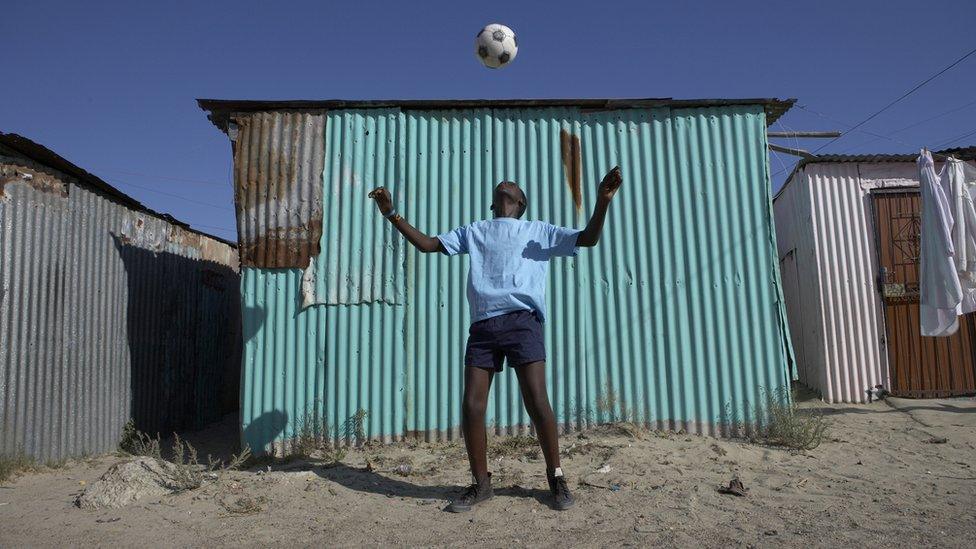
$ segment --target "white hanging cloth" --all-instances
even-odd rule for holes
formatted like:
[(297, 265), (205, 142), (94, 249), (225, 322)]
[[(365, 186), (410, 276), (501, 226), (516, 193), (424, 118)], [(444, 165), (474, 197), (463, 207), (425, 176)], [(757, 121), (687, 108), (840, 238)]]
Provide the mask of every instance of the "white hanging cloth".
[(958, 316), (961, 312), (962, 293), (954, 259), (954, 249), (952, 236), (953, 214), (939, 175), (935, 171), (934, 162), (930, 153), (923, 149), (918, 159), (921, 200), (920, 259), (920, 310), (921, 336), (949, 336), (958, 330)]
[(962, 292), (961, 313), (966, 314), (976, 311), (976, 209), (973, 198), (974, 182), (967, 178), (967, 169), (972, 169), (965, 162), (949, 156), (941, 176), (943, 188), (950, 202), (953, 215), (952, 241), (955, 254), (954, 261)]

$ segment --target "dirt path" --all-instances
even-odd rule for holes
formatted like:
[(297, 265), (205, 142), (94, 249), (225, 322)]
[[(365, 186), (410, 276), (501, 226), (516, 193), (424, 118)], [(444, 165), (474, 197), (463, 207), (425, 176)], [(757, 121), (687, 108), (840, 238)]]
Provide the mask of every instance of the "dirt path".
[[(831, 440), (815, 450), (800, 454), (743, 443), (692, 436), (648, 433), (635, 437), (612, 427), (563, 437), (564, 461), (578, 500), (576, 508), (560, 514), (547, 508), (543, 465), (534, 446), (504, 445), (492, 459), (496, 498), (467, 515), (442, 512), (448, 498), (469, 479), (461, 445), (404, 444), (348, 453), (341, 464), (331, 466), (315, 461), (297, 461), (249, 471), (231, 472), (197, 490), (138, 502), (119, 510), (85, 511), (72, 505), (76, 495), (120, 458), (108, 457), (19, 478), (0, 488), (0, 545), (211, 546), (348, 546), (387, 544), (508, 547), (512, 545), (575, 546), (655, 545), (660, 546), (917, 546), (974, 547), (976, 537), (976, 399), (957, 399), (941, 401), (894, 401), (863, 406), (821, 406), (832, 418)], [(749, 490), (747, 497), (724, 496), (715, 489), (737, 474)], [(208, 440), (216, 449), (221, 438), (198, 432), (191, 440)], [(399, 474), (396, 467), (409, 465), (410, 475)]]

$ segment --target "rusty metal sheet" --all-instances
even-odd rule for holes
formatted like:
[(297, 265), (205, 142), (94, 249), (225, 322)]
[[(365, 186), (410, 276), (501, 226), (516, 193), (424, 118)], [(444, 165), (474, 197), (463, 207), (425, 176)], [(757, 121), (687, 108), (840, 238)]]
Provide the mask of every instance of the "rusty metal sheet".
[(567, 184), (569, 188), (575, 208), (578, 213), (582, 207), (582, 194), (581, 187), (582, 165), (579, 136), (573, 134), (565, 130), (560, 130), (560, 145), (562, 162)]
[(306, 268), (310, 259), (319, 254), (322, 231), (322, 176), (324, 164), (324, 113), (276, 113), (254, 113), (235, 118), (237, 129), (234, 145), (234, 181), (241, 265), (251, 267), (278, 268)]

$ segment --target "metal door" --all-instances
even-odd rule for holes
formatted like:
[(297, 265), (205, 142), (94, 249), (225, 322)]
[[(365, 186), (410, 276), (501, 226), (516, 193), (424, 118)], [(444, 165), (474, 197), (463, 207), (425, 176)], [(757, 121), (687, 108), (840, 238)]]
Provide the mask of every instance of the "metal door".
[(976, 339), (976, 325), (973, 314), (961, 316), (958, 331), (950, 337), (924, 337), (920, 336), (918, 262), (920, 247), (920, 194), (915, 188), (895, 191), (877, 191), (872, 195), (876, 220), (880, 272), (880, 286), (884, 307), (892, 393), (899, 396), (931, 398), (974, 393), (976, 389), (974, 350), (973, 343)]

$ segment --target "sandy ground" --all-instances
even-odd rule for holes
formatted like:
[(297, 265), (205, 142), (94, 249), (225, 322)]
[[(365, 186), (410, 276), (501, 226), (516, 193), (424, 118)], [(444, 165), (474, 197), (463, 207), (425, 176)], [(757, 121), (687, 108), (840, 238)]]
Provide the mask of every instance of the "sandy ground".
[[(915, 546), (974, 547), (976, 537), (976, 399), (912, 401), (891, 399), (888, 403), (854, 406), (804, 405), (821, 408), (832, 418), (831, 440), (813, 451), (797, 453), (745, 443), (676, 434), (648, 433), (632, 436), (611, 426), (563, 437), (564, 465), (578, 500), (575, 509), (560, 513), (549, 509), (542, 462), (534, 447), (517, 448), (491, 458), (497, 497), (467, 515), (443, 512), (447, 500), (469, 481), (462, 447), (456, 444), (407, 444), (350, 451), (339, 465), (309, 459), (229, 473), (197, 490), (138, 502), (118, 510), (86, 511), (73, 506), (74, 497), (121, 458), (112, 456), (20, 477), (0, 488), (0, 543), (3, 547), (85, 545), (118, 546), (352, 546), (386, 544), (508, 547), (512, 545), (573, 546), (655, 545), (660, 546)], [(225, 424), (188, 436), (207, 452), (226, 442), (232, 417)], [(719, 493), (716, 488), (737, 474), (750, 492), (744, 498)], [(409, 475), (397, 474), (396, 466), (410, 464)]]

